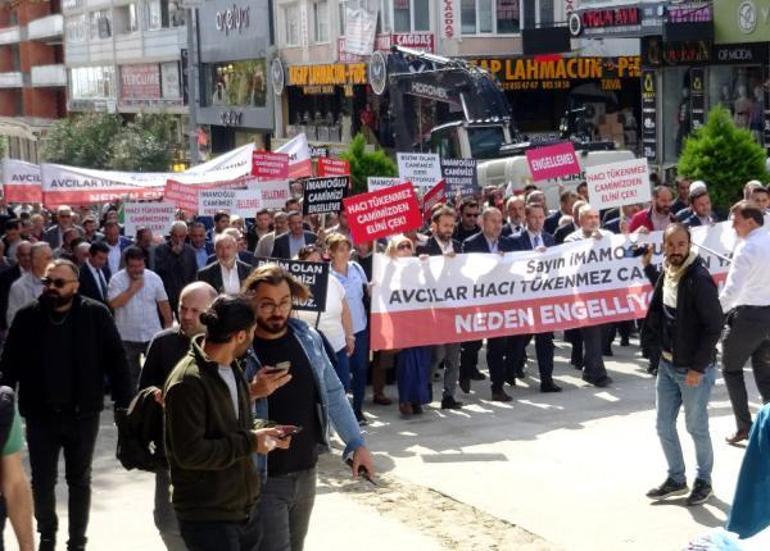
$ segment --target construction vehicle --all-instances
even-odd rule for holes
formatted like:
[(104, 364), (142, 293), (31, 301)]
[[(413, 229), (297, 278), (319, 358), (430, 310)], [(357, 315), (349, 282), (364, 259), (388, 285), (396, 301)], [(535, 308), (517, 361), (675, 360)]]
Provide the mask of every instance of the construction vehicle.
[[(479, 186), (507, 186), (509, 191), (515, 191), (532, 182), (525, 156), (527, 149), (547, 145), (549, 141), (531, 141), (516, 129), (510, 105), (496, 78), (483, 68), (458, 58), (453, 59), (401, 46), (392, 46), (389, 54), (375, 52), (369, 64), (369, 81), (377, 95), (388, 93), (396, 152), (419, 151), (438, 153), (442, 158), (469, 158), (478, 160)], [(585, 122), (585, 107), (571, 103), (562, 120), (558, 135), (552, 142), (568, 140), (574, 144), (582, 167), (633, 159), (633, 152), (616, 150), (614, 142), (592, 140)], [(422, 128), (422, 117), (416, 114), (415, 103), (421, 99), (435, 101), (437, 110), (449, 121), (432, 128)], [(578, 185), (580, 177), (559, 183)], [(548, 186), (553, 189), (558, 195), (558, 186)]]

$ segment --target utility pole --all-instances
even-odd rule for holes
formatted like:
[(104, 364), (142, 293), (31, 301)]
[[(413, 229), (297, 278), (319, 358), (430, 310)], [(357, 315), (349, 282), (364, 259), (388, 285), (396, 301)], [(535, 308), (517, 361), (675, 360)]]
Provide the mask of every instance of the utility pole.
[(198, 134), (197, 113), (200, 101), (199, 97), (198, 44), (198, 31), (197, 26), (198, 20), (197, 13), (198, 0), (185, 0), (184, 4), (187, 9), (187, 44), (188, 50), (186, 70), (187, 74), (189, 125), (188, 129), (189, 135), (189, 155), (191, 167), (197, 165), (199, 161)]

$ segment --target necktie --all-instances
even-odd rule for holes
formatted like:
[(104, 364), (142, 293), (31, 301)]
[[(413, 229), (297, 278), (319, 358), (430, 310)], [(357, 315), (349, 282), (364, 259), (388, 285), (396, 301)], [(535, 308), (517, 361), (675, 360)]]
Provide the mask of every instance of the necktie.
[(107, 287), (103, 273), (101, 269), (99, 270), (97, 270), (97, 271), (99, 278), (99, 283), (101, 291), (102, 297), (102, 298), (106, 299), (107, 297)]
[(535, 235), (534, 238), (534, 247), (536, 248), (540, 246), (541, 244), (540, 236), (539, 235)]

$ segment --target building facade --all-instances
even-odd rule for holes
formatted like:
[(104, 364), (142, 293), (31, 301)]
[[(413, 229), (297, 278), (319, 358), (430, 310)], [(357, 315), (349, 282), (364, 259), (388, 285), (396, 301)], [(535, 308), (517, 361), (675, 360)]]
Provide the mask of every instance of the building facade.
[(35, 162), (38, 158), (38, 144), (55, 120), (66, 115), (66, 90), (67, 78), (62, 47), (63, 37), (63, 21), (58, 0), (35, 2), (4, 3), (0, 5), (0, 136), (6, 137), (9, 156)]

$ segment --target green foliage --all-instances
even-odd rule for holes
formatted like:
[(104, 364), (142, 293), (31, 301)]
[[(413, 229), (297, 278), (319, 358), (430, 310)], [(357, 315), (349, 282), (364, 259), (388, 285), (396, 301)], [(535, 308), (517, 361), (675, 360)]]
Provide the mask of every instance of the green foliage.
[(677, 165), (678, 174), (694, 179), (700, 179), (707, 183), (713, 203), (726, 209), (742, 197), (743, 186), (750, 180), (755, 179), (766, 182), (768, 175), (765, 168), (766, 154), (762, 146), (755, 142), (750, 132), (736, 127), (728, 111), (723, 106), (717, 106), (709, 112), (706, 124), (686, 140)]
[(138, 114), (133, 122), (126, 124), (120, 116), (103, 113), (90, 113), (75, 117), (57, 121), (49, 132), (43, 150), (44, 161), (86, 168), (118, 170), (142, 172), (168, 170), (172, 160), (174, 147), (178, 146), (173, 116), (165, 114)]
[(393, 177), (397, 176), (397, 168), (395, 162), (382, 150), (377, 150), (373, 152), (369, 152), (365, 150), (366, 141), (362, 133), (358, 133), (352, 141), (347, 151), (343, 153), (340, 157), (350, 162), (351, 177), (353, 181), (353, 189), (354, 193), (362, 193), (368, 190), (367, 181), (367, 177)]

